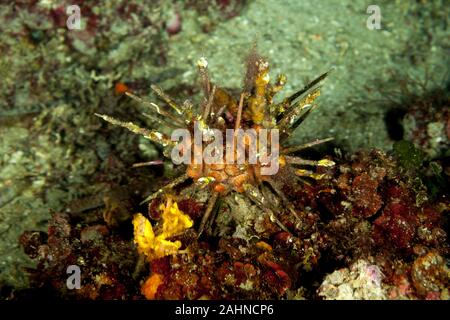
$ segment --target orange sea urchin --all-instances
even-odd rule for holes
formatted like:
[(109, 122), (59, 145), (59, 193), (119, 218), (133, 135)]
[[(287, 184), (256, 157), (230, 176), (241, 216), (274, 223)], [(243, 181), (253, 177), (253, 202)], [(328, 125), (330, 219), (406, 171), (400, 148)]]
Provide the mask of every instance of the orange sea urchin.
[[(287, 228), (277, 219), (276, 214), (279, 210), (271, 199), (277, 198), (282, 205), (290, 211), (300, 226), (302, 219), (281, 191), (280, 182), (289, 180), (296, 176), (320, 179), (325, 175), (295, 166), (305, 166), (328, 167), (335, 165), (332, 161), (325, 159), (315, 161), (289, 155), (306, 148), (331, 140), (331, 138), (324, 139), (297, 146), (286, 146), (287, 140), (295, 130), (306, 118), (316, 106), (314, 102), (320, 93), (318, 84), (327, 76), (329, 72), (323, 74), (298, 91), (278, 103), (273, 102), (274, 95), (282, 89), (286, 82), (285, 75), (279, 75), (274, 84), (270, 84), (269, 65), (267, 61), (253, 51), (247, 60), (247, 70), (244, 87), (238, 99), (212, 83), (207, 71), (207, 61), (202, 57), (197, 64), (202, 83), (204, 98), (200, 108), (195, 108), (191, 102), (187, 101), (181, 106), (155, 85), (150, 86), (155, 92), (170, 108), (163, 108), (151, 102), (145, 101), (129, 92), (125, 93), (130, 97), (147, 106), (158, 114), (154, 116), (163, 124), (175, 129), (184, 129), (195, 134), (194, 131), (203, 133), (202, 138), (180, 145), (170, 137), (157, 131), (142, 128), (130, 122), (123, 122), (106, 115), (96, 115), (111, 123), (122, 126), (163, 146), (165, 157), (174, 151), (186, 154), (187, 149), (208, 149), (213, 156), (217, 156), (217, 137), (210, 132), (227, 133), (234, 128), (231, 141), (245, 148), (242, 149), (226, 144), (226, 156), (219, 152), (219, 161), (212, 162), (194, 158), (194, 162), (187, 162), (186, 172), (149, 197), (144, 201), (149, 201), (190, 179), (195, 183), (209, 186), (211, 193), (198, 232), (199, 236), (208, 224), (212, 223), (211, 215), (218, 198), (230, 192), (243, 193), (265, 212), (269, 214), (272, 220), (281, 228), (287, 232)], [(264, 174), (263, 168), (268, 166), (269, 159), (261, 153), (262, 142), (251, 139), (266, 130), (273, 130), (277, 133), (266, 140), (265, 149), (276, 150), (277, 171), (273, 174)], [(223, 150), (223, 139), (218, 146)], [(207, 148), (214, 143), (216, 148)], [(192, 160), (190, 153), (187, 159)]]

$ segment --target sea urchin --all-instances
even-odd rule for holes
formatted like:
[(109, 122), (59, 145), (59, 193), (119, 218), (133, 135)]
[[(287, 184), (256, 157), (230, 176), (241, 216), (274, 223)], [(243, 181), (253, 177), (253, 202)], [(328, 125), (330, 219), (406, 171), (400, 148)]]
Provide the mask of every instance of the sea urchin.
[[(329, 73), (324, 73), (293, 94), (275, 104), (274, 96), (285, 86), (286, 75), (278, 75), (274, 84), (270, 83), (268, 62), (254, 51), (247, 58), (247, 69), (244, 86), (239, 97), (234, 97), (225, 90), (212, 83), (207, 71), (207, 61), (202, 57), (197, 63), (204, 95), (202, 104), (197, 108), (188, 100), (181, 105), (155, 85), (150, 86), (153, 90), (170, 108), (163, 108), (152, 102), (145, 101), (129, 92), (125, 92), (128, 96), (155, 111), (154, 117), (163, 124), (175, 130), (171, 137), (157, 131), (142, 128), (131, 122), (123, 122), (106, 115), (96, 115), (111, 123), (124, 127), (149, 139), (163, 146), (165, 156), (170, 157), (177, 164), (183, 163), (186, 167), (185, 173), (175, 179), (164, 187), (148, 197), (145, 201), (149, 201), (189, 180), (203, 188), (207, 186), (211, 192), (198, 231), (199, 236), (213, 221), (212, 213), (218, 198), (232, 192), (242, 193), (269, 215), (282, 230), (289, 231), (275, 216), (281, 206), (291, 212), (299, 227), (302, 223), (301, 214), (295, 210), (281, 190), (280, 184), (287, 181), (292, 181), (292, 177), (320, 179), (325, 175), (296, 166), (321, 167), (330, 167), (335, 164), (328, 159), (316, 160), (307, 160), (290, 154), (332, 139), (327, 138), (296, 146), (287, 146), (287, 141), (294, 131), (316, 107), (314, 101), (320, 95), (319, 84)], [(194, 140), (184, 134), (179, 133), (190, 133), (194, 136)], [(270, 148), (271, 154), (266, 154)]]

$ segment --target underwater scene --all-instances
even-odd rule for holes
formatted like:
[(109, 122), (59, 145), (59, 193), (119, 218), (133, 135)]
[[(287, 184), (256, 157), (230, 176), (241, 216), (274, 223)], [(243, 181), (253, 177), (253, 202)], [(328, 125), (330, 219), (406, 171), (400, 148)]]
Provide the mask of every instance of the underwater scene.
[(449, 214), (450, 210), (450, 6), (446, 0), (210, 0), (94, 1), (21, 0), (0, 2), (0, 300), (298, 300), (450, 300)]

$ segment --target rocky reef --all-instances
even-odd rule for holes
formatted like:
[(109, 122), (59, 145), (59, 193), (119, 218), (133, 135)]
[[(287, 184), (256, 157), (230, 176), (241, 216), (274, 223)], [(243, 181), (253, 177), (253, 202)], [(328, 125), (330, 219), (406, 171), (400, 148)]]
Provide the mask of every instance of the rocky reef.
[[(129, 178), (133, 185), (123, 185), (120, 190), (103, 197), (103, 203), (94, 208), (87, 206), (80, 210), (76, 205), (68, 206), (66, 212), (53, 213), (47, 233), (30, 231), (23, 234), (20, 241), (27, 254), (38, 261), (37, 269), (29, 270), (34, 290), (47, 290), (55, 296), (79, 299), (379, 299), (448, 299), (450, 272), (446, 262), (449, 252), (447, 235), (449, 202), (447, 192), (446, 162), (426, 157), (411, 142), (399, 141), (390, 153), (377, 150), (356, 153), (350, 156), (337, 152), (318, 161), (280, 154), (280, 172), (268, 180), (257, 171), (246, 171), (248, 176), (241, 184), (217, 179), (205, 165), (195, 169), (189, 166), (183, 179), (175, 178), (164, 186), (164, 175), (154, 182), (157, 191), (141, 203), (148, 177), (138, 174)], [(205, 98), (199, 116), (192, 116), (206, 126), (231, 122), (233, 127), (239, 127), (240, 123), (255, 127), (263, 123), (268, 110), (277, 110), (279, 117), (264, 124), (273, 128), (283, 128), (285, 111), (290, 117), (304, 119), (313, 108), (311, 96), (316, 80), (278, 105), (272, 105), (271, 94), (275, 89), (265, 80), (262, 85), (267, 89), (261, 90), (261, 79), (267, 79), (267, 65), (261, 57), (252, 54), (249, 60), (247, 78), (253, 81), (243, 89), (261, 99), (241, 94), (239, 102), (225, 93), (215, 97), (216, 88), (206, 75), (205, 63), (200, 65), (200, 75), (204, 75)], [(106, 120), (167, 146), (163, 134), (101, 115)], [(66, 268), (70, 265), (76, 265), (83, 269), (81, 290), (68, 290)], [(238, 116), (206, 123), (210, 111), (213, 120), (219, 103), (224, 102), (225, 110)], [(328, 139), (299, 146), (282, 147), (294, 153), (302, 153)], [(293, 175), (284, 162), (314, 166), (314, 170), (297, 169)], [(175, 110), (180, 107), (158, 88), (161, 98)], [(286, 127), (295, 129), (299, 121), (289, 121)], [(155, 162), (136, 165), (154, 167)], [(299, 96), (300, 102), (290, 106)], [(128, 92), (133, 99), (141, 99)]]
[[(198, 238), (196, 231), (188, 225), (177, 234), (166, 234), (167, 242), (179, 244), (170, 252), (140, 258), (135, 246), (129, 219), (122, 222), (120, 228), (108, 225), (98, 210), (88, 211), (81, 218), (68, 213), (54, 213), (47, 233), (27, 232), (22, 235), (21, 242), (27, 254), (39, 262), (36, 270), (30, 270), (34, 290), (47, 290), (60, 297), (99, 299), (290, 299), (448, 299), (450, 271), (445, 261), (449, 250), (446, 230), (448, 226), (448, 199), (441, 194), (432, 199), (422, 186), (416, 187), (416, 173), (406, 173), (394, 157), (377, 152), (357, 154), (348, 159), (336, 159), (337, 165), (332, 175), (311, 185), (299, 185), (286, 191), (287, 196), (297, 210), (307, 213), (308, 232), (297, 230), (290, 212), (280, 207), (280, 219), (291, 231), (283, 231), (259, 210), (238, 195), (230, 196), (218, 209), (216, 232), (212, 236)], [(206, 205), (199, 200), (180, 194), (177, 211), (198, 226)], [(66, 284), (66, 265), (78, 264), (83, 269), (82, 290), (68, 290)], [(165, 217), (155, 215), (160, 199), (152, 203), (146, 216), (155, 225)], [(135, 231), (134, 241), (139, 249), (143, 244)], [(226, 202), (237, 202), (237, 206), (227, 206)], [(219, 215), (226, 215), (229, 219), (219, 219)]]
[[(450, 131), (448, 81), (448, 8), (443, 1), (406, 3), (402, 1), (382, 2), (382, 30), (365, 29), (367, 3), (355, 0), (343, 6), (341, 1), (310, 2), (251, 0), (153, 1), (147, 5), (137, 1), (114, 0), (95, 4), (80, 0), (82, 29), (72, 32), (66, 27), (68, 1), (20, 1), (0, 4), (1, 39), (0, 44), (0, 135), (0, 299), (87, 299), (91, 300), (220, 299), (449, 299), (449, 151)], [(280, 172), (269, 179), (260, 175), (261, 162), (246, 167), (207, 165), (174, 166), (167, 157), (174, 145), (165, 144), (175, 123), (193, 131), (195, 120), (204, 128), (280, 129), (287, 141), (281, 141)], [(73, 268), (80, 271), (80, 287), (69, 286)], [(250, 49), (256, 42), (263, 57)], [(269, 78), (268, 62), (277, 76)]]

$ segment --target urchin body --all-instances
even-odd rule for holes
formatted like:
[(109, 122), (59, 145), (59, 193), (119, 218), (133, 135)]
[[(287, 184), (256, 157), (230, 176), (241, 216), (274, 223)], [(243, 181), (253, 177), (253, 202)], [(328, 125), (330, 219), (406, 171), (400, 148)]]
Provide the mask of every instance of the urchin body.
[[(273, 98), (286, 84), (286, 76), (279, 75), (274, 84), (270, 84), (268, 61), (253, 52), (248, 58), (245, 85), (238, 99), (232, 96), (224, 90), (211, 82), (207, 70), (207, 61), (202, 57), (197, 64), (202, 83), (204, 98), (197, 112), (188, 100), (181, 106), (156, 86), (151, 87), (171, 109), (162, 108), (153, 103), (145, 101), (127, 92), (127, 95), (153, 109), (158, 115), (152, 117), (174, 129), (183, 129), (193, 134), (199, 130), (207, 137), (199, 140), (190, 141), (181, 148), (169, 137), (157, 131), (141, 128), (132, 123), (125, 123), (105, 115), (98, 115), (105, 120), (128, 129), (162, 145), (166, 155), (175, 148), (179, 152), (187, 152), (187, 148), (195, 151), (209, 149), (210, 155), (220, 160), (211, 162), (194, 156), (186, 166), (186, 172), (145, 200), (151, 200), (190, 179), (201, 188), (209, 188), (211, 192), (199, 229), (199, 235), (202, 233), (210, 217), (218, 198), (230, 192), (236, 192), (245, 194), (264, 211), (269, 213), (272, 219), (281, 229), (288, 230), (276, 217), (276, 208), (267, 200), (277, 196), (287, 209), (299, 220), (297, 212), (282, 193), (277, 181), (289, 179), (289, 175), (319, 179), (324, 176), (312, 170), (294, 167), (300, 165), (325, 167), (334, 166), (333, 162), (326, 159), (315, 161), (289, 155), (295, 152), (332, 139), (317, 140), (303, 145), (290, 147), (284, 146), (287, 140), (295, 130), (305, 119), (315, 107), (314, 100), (320, 95), (318, 84), (326, 77), (326, 73), (317, 78), (300, 90), (278, 103), (274, 103)], [(227, 143), (223, 145), (208, 135), (212, 130), (228, 137), (227, 142), (232, 142), (233, 148)], [(268, 135), (264, 142), (252, 138), (268, 131), (276, 132), (276, 135)], [(278, 171), (267, 174), (265, 169), (275, 160)], [(219, 155), (217, 150), (211, 148), (212, 140), (217, 144), (224, 153)], [(260, 150), (270, 150), (272, 158)], [(227, 134), (233, 129), (231, 140)]]

